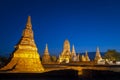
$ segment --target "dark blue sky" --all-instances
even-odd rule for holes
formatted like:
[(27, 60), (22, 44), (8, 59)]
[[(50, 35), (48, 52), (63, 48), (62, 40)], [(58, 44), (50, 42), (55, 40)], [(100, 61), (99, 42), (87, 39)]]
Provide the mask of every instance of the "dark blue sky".
[(14, 47), (18, 42), (21, 37), (22, 32), (25, 27), (26, 22), (28, 15), (31, 15), (33, 28), (34, 32), (35, 41), (37, 45), (39, 51), (42, 56), (45, 46), (45, 44), (48, 43), (49, 51), (52, 54), (57, 54), (61, 52), (63, 47), (63, 43), (65, 39), (68, 39), (70, 42), (72, 48), (72, 44), (74, 44), (77, 53), (85, 52), (85, 50), (88, 50), (88, 52), (96, 51), (96, 47), (99, 46), (102, 52), (107, 51), (107, 49), (115, 49), (120, 52), (120, 1), (118, 0), (0, 0), (0, 51), (0, 55), (7, 54), (11, 53), (14, 49)]

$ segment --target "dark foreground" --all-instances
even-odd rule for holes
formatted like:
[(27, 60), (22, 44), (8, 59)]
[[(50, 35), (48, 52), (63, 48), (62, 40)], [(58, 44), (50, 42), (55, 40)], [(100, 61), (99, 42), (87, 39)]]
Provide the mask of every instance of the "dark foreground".
[(0, 73), (0, 80), (120, 80), (120, 72), (105, 71), (91, 70), (83, 70), (83, 75), (79, 76), (78, 77), (78, 72), (74, 70), (60, 70), (58, 71), (54, 71), (43, 73)]

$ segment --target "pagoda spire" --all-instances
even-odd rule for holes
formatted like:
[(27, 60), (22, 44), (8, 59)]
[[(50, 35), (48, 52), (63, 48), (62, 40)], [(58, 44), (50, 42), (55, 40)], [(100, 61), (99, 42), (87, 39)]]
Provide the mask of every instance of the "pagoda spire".
[(27, 28), (31, 29), (32, 27), (31, 20), (31, 16), (28, 16), (26, 27)]
[(74, 45), (72, 47), (71, 58), (72, 61), (77, 61), (77, 58), (75, 50)]
[(86, 61), (90, 61), (90, 59), (88, 55), (88, 54), (87, 50), (85, 54)]
[(7, 65), (0, 69), (0, 70), (4, 70), (8, 71), (10, 70), (12, 72), (43, 72), (44, 70), (43, 66), (42, 65), (40, 60), (40, 56), (37, 49), (34, 39), (33, 34), (31, 21), (31, 17), (29, 15), (28, 18), (25, 29), (23, 31), (22, 36), (20, 40), (16, 46), (14, 51), (13, 52), (11, 56), (10, 61)]
[(42, 57), (42, 63), (47, 64), (45, 63), (50, 63), (51, 62), (51, 58), (49, 54), (48, 47), (47, 43), (45, 49), (43, 56)]
[(84, 55), (82, 55), (82, 57), (81, 61), (86, 61), (86, 59)]
[[(16, 46), (16, 48), (23, 48), (23, 47), (20, 47), (22, 46), (29, 45), (32, 49), (37, 50), (36, 44), (35, 44), (33, 30), (32, 30), (31, 17), (29, 15), (28, 17), (25, 29), (23, 31), (22, 36), (20, 40)], [(28, 47), (24, 47), (25, 48), (29, 48)]]
[(97, 47), (97, 52), (100, 53), (99, 47)]
[(47, 42), (46, 44), (45, 51), (44, 50), (44, 55), (49, 55), (48, 46)]
[(75, 49), (73, 44), (72, 49), (72, 53), (71, 54), (72, 56), (76, 56), (76, 54)]
[(97, 47), (96, 51), (95, 60), (94, 58), (95, 61), (102, 60), (102, 58), (100, 52), (99, 47)]

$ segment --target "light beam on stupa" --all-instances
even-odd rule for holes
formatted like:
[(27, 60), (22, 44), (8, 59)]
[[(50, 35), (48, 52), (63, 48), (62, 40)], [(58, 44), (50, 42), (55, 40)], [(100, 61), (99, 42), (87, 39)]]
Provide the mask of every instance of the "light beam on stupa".
[(31, 18), (29, 15), (28, 18), (26, 26), (24, 30), (23, 31), (22, 36), (20, 40), (16, 46), (14, 52), (12, 54), (10, 61), (7, 65), (0, 69), (1, 70), (9, 71), (14, 72), (43, 72), (44, 70), (44, 69), (41, 63), (40, 58), (37, 47), (36, 46), (34, 39), (33, 31), (32, 29)]

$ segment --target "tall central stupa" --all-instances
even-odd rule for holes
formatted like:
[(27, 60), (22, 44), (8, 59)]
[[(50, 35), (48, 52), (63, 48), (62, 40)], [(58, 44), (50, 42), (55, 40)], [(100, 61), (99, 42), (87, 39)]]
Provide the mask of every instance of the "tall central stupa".
[(58, 62), (62, 63), (61, 62), (69, 63), (71, 58), (70, 45), (69, 41), (67, 40), (65, 40), (64, 43), (63, 47), (63, 51), (62, 52), (59, 56)]
[(28, 18), (26, 26), (24, 30), (23, 31), (22, 36), (20, 40), (16, 46), (15, 45), (15, 49), (11, 56), (10, 62), (5, 66), (2, 68), (0, 70), (12, 71), (15, 72), (13, 71), (18, 72), (43, 72), (44, 70), (43, 66), (42, 65), (40, 60), (40, 56), (38, 52), (38, 50), (34, 41), (34, 37), (32, 27), (31, 21), (31, 17), (29, 15)]

